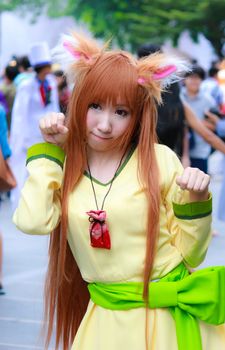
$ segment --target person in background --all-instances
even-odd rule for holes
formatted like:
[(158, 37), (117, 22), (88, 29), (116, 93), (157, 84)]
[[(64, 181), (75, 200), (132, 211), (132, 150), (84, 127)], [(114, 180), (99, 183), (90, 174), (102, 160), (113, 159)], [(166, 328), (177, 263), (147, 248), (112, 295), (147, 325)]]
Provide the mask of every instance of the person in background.
[(19, 73), (16, 77), (14, 81), (16, 88), (25, 80), (30, 78), (31, 76), (32, 69), (28, 56), (22, 56), (17, 58), (17, 62)]
[[(188, 129), (186, 125), (184, 108), (179, 96), (180, 92), (179, 84), (175, 83), (168, 87), (162, 94), (162, 103), (157, 107), (158, 115), (156, 133), (157, 131), (158, 141), (162, 144), (164, 144), (171, 148), (180, 158), (184, 167), (190, 166), (189, 155), (189, 142)], [(141, 45), (138, 49), (137, 54), (139, 59), (146, 57), (151, 54), (158, 52), (162, 52), (162, 49), (160, 45), (149, 43)]]
[[(8, 142), (8, 131), (6, 118), (6, 114), (4, 109), (1, 104), (0, 107), (0, 146), (4, 159), (8, 159), (11, 155), (11, 151)], [(0, 295), (5, 294), (3, 287), (3, 283), (2, 281), (3, 277), (2, 273), (3, 257), (3, 240), (1, 232), (0, 233)], [(0, 194), (0, 207), (1, 205), (1, 192)]]
[(19, 72), (16, 60), (12, 60), (5, 68), (4, 72), (3, 81), (2, 85), (0, 87), (0, 91), (4, 94), (7, 104), (8, 108), (7, 115), (7, 119), (8, 129), (10, 132), (11, 124), (12, 110), (15, 97), (16, 93), (16, 88), (14, 82), (15, 79), (19, 73)]
[[(162, 91), (162, 104), (158, 106), (157, 131), (158, 141), (170, 147), (180, 158), (184, 167), (189, 166), (190, 165), (189, 152), (189, 133), (188, 128), (191, 128), (209, 144), (215, 149), (225, 154), (225, 143), (210, 130), (195, 114), (188, 104), (180, 98), (179, 89), (179, 84), (174, 84)], [(162, 51), (159, 45), (147, 43), (139, 47), (138, 52), (138, 58), (146, 57), (153, 53)], [(192, 63), (196, 63), (194, 59)]]
[[(207, 122), (212, 129), (212, 130), (216, 131), (219, 136), (224, 138), (225, 136), (225, 119), (221, 119), (216, 115), (210, 112), (207, 112)], [(223, 157), (223, 163), (222, 167), (223, 171), (223, 178), (220, 192), (218, 208), (218, 219), (224, 221), (225, 221), (225, 154)]]
[(186, 120), (184, 107), (181, 101), (179, 96), (180, 90), (178, 83), (174, 83), (169, 87), (169, 91), (163, 93), (163, 104), (158, 106), (158, 116), (157, 129), (156, 129), (159, 142), (166, 145), (172, 149), (179, 157), (184, 167), (190, 166), (189, 153), (189, 138), (187, 125)]
[[(195, 65), (186, 75), (184, 82), (184, 86), (181, 91), (181, 96), (182, 100), (186, 102), (191, 108), (194, 112), (197, 117), (203, 122), (205, 118), (205, 112), (215, 107), (215, 103), (212, 98), (212, 97), (202, 91), (201, 88), (202, 81), (204, 80), (205, 74), (204, 70), (199, 66)], [(190, 159), (192, 167), (196, 167), (207, 173), (208, 171), (208, 158), (211, 152), (211, 148), (210, 144), (206, 142), (203, 138), (194, 131), (192, 133), (192, 141), (190, 149)]]
[(219, 113), (221, 110), (223, 105), (224, 95), (223, 97), (223, 92), (219, 84), (217, 76), (219, 71), (219, 70), (217, 67), (213, 66), (209, 69), (208, 73), (208, 77), (203, 81), (202, 82), (201, 86), (201, 90), (212, 97), (215, 103), (215, 108)]
[(60, 108), (60, 112), (65, 113), (66, 113), (69, 101), (70, 95), (69, 87), (68, 86), (67, 79), (63, 70), (58, 69), (53, 72), (56, 78), (58, 88), (59, 104)]
[(4, 109), (6, 114), (8, 113), (9, 107), (8, 109), (8, 104), (6, 100), (5, 96), (1, 90), (0, 93), (0, 104)]
[(50, 111), (59, 112), (59, 107), (57, 87), (55, 78), (51, 73), (51, 57), (49, 48), (46, 42), (40, 42), (31, 47), (29, 58), (34, 71), (34, 72), (29, 79), (25, 79), (18, 87), (12, 113), (12, 122), (10, 134), (10, 143), (12, 151), (12, 155), (10, 162), (12, 170), (16, 177), (17, 183), (17, 187), (11, 191), (11, 199), (13, 208), (17, 206), (17, 202), (23, 185), (27, 175), (26, 170), (24, 167), (27, 149), (34, 142), (42, 142), (43, 139), (38, 127), (39, 120), (44, 114)]

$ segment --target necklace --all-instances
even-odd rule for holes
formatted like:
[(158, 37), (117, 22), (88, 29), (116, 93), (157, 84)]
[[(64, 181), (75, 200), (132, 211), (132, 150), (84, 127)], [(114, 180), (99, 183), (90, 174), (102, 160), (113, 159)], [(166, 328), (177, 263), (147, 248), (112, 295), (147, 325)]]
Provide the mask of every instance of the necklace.
[(110, 249), (111, 247), (111, 242), (109, 230), (106, 221), (106, 212), (104, 208), (105, 201), (112, 187), (112, 185), (119, 169), (121, 165), (126, 152), (125, 152), (120, 160), (119, 164), (110, 183), (110, 185), (103, 199), (100, 209), (98, 203), (92, 176), (89, 164), (87, 159), (87, 165), (91, 183), (91, 185), (94, 197), (97, 210), (91, 210), (86, 213), (89, 217), (90, 226), (89, 228), (90, 238), (90, 242), (91, 246), (95, 248), (99, 248)]

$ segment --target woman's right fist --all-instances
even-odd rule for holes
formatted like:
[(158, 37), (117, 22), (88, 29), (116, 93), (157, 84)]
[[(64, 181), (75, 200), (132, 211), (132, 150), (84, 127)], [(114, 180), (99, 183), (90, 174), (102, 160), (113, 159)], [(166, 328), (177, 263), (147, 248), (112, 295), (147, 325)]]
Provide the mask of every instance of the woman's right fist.
[(40, 119), (39, 124), (40, 129), (43, 137), (45, 141), (62, 147), (65, 142), (67, 137), (68, 129), (65, 125), (65, 115), (61, 113), (56, 113), (52, 112), (54, 113), (49, 113), (44, 116), (44, 117)]

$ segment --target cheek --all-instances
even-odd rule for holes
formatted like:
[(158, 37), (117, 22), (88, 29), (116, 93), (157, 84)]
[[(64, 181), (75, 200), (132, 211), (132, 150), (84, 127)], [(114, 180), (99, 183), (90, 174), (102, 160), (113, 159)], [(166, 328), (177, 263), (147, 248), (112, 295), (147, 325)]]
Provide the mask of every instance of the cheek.
[(89, 110), (87, 114), (86, 120), (86, 124), (87, 130), (92, 130), (95, 124), (95, 120), (94, 115), (92, 111), (93, 110)]
[(129, 117), (124, 119), (123, 119), (117, 123), (116, 127), (115, 128), (116, 134), (119, 136), (121, 136), (127, 129), (128, 128), (131, 121), (131, 118)]

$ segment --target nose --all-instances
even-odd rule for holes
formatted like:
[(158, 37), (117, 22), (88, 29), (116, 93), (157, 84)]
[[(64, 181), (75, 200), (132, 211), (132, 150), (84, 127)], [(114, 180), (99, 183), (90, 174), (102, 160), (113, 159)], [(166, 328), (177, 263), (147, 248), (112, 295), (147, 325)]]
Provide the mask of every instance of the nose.
[(101, 116), (100, 116), (97, 128), (100, 132), (105, 133), (111, 133), (112, 129), (112, 125), (110, 115), (110, 113), (106, 111), (105, 110), (102, 114), (101, 112)]

